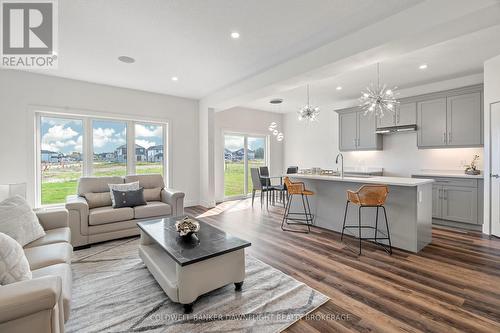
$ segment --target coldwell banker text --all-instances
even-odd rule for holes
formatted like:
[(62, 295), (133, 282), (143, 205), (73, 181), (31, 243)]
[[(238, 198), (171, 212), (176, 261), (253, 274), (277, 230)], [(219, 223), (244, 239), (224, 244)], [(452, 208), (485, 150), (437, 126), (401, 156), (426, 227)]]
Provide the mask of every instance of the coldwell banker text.
[(41, 68), (50, 69), (57, 68), (58, 63), (57, 48), (57, 4), (56, 0), (42, 0), (34, 2), (27, 2), (8, 0), (0, 0), (2, 24), (1, 23), (2, 32), (1, 36), (2, 40), (0, 67), (25, 69), (28, 68)]

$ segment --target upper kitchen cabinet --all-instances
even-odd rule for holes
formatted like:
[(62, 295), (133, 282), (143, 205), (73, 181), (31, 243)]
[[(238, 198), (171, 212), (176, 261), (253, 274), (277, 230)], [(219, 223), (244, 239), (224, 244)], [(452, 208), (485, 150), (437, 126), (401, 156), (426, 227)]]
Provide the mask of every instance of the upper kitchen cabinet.
[(370, 150), (382, 150), (382, 140), (381, 136), (375, 133), (377, 125), (377, 119), (369, 114), (365, 116), (363, 111), (360, 111), (360, 107), (350, 108), (351, 109), (338, 110), (339, 116), (339, 149), (343, 151)]
[(412, 125), (416, 124), (417, 112), (416, 108), (417, 108), (416, 102), (403, 103), (404, 102), (397, 105), (394, 112), (395, 113), (383, 115), (385, 116), (377, 119), (377, 127), (379, 128), (397, 126)]
[(417, 102), (417, 117), (418, 133), (417, 140), (419, 148), (475, 147), (483, 145), (482, 135), (483, 131), (482, 94), (482, 86), (473, 86), (425, 96), (422, 96), (420, 101)]
[(454, 96), (452, 96), (447, 98), (447, 117), (448, 139), (448, 146), (469, 146), (473, 145), (478, 146), (482, 144), (482, 133), (481, 98), (481, 93), (478, 92)]
[(447, 105), (446, 98), (439, 98), (431, 100), (419, 102), (417, 105), (418, 111), (418, 137), (417, 139), (419, 147), (440, 147), (446, 145), (447, 133), (447, 128), (446, 130), (447, 122), (446, 118), (447, 116)]
[(345, 113), (339, 113), (339, 140), (340, 150), (348, 151), (351, 150), (356, 150), (357, 142), (357, 112), (347, 112)]

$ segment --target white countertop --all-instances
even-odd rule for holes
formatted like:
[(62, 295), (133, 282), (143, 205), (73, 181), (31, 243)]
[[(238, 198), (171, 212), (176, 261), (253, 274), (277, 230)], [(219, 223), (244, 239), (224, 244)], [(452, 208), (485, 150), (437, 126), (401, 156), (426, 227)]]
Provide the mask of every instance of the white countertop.
[(287, 176), (293, 179), (299, 179), (322, 180), (327, 181), (348, 182), (370, 184), (381, 184), (397, 186), (416, 186), (435, 182), (431, 179), (408, 178), (402, 177), (385, 177), (381, 176), (361, 177), (346, 177), (342, 178), (339, 176), (322, 175), (306, 174), (295, 174)]
[(418, 176), (439, 177), (461, 178), (462, 178), (481, 179), (485, 178), (483, 174), (477, 175), (468, 175), (463, 172), (465, 171), (451, 170), (418, 170), (420, 171), (415, 171), (410, 174), (413, 176)]

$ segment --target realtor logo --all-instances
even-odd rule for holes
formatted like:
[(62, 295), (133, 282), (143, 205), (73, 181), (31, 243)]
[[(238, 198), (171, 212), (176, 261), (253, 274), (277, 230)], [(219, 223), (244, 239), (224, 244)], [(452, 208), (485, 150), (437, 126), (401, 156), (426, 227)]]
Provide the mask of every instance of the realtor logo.
[(9, 68), (57, 68), (57, 54), (56, 50), (57, 40), (57, 9), (55, 0), (42, 0), (30, 2), (24, 1), (1, 0), (2, 34), (1, 32), (2, 42), (1, 66)]

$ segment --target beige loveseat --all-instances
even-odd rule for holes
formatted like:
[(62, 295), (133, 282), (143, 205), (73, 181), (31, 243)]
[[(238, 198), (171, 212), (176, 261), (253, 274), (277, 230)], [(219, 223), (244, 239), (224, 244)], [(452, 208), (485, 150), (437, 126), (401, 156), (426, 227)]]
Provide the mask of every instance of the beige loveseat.
[(54, 211), (40, 211), (36, 212), (40, 222), (47, 235), (26, 245), (24, 251), (32, 271), (32, 279), (0, 286), (0, 332), (34, 332), (41, 333), (50, 332), (57, 333), (64, 332), (64, 323), (69, 318), (72, 283), (72, 274), (70, 265), (73, 248), (70, 244), (71, 234), (68, 224), (68, 213), (65, 209)]
[[(139, 234), (139, 230), (136, 224), (138, 220), (155, 217), (166, 216), (176, 216), (184, 214), (184, 193), (174, 190), (165, 188), (163, 177), (157, 173), (150, 175), (132, 175), (124, 177), (83, 177), (79, 179), (77, 195), (67, 197), (66, 206), (69, 212), (69, 221), (72, 238), (72, 246), (79, 247), (100, 242)], [(148, 205), (131, 208), (112, 208), (109, 184), (121, 184), (139, 181), (139, 186), (144, 188), (144, 194)]]

